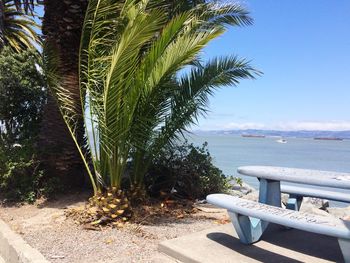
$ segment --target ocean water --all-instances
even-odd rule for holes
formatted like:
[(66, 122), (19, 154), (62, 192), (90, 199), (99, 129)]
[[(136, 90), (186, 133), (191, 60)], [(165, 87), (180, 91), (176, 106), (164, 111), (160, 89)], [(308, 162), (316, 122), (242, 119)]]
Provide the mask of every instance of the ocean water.
[[(317, 140), (298, 138), (286, 138), (287, 143), (278, 143), (276, 138), (250, 138), (233, 135), (200, 135), (192, 134), (187, 136), (188, 141), (194, 143), (194, 145), (201, 145), (204, 141), (208, 142), (208, 148), (216, 166), (220, 168), (226, 175), (231, 175), (240, 177), (246, 182), (256, 188), (258, 188), (258, 180), (255, 178), (241, 175), (236, 172), (238, 166), (253, 165), (265, 165), (324, 170), (342, 172), (350, 172), (350, 140), (336, 141)], [(344, 192), (350, 192), (346, 190), (341, 190)]]

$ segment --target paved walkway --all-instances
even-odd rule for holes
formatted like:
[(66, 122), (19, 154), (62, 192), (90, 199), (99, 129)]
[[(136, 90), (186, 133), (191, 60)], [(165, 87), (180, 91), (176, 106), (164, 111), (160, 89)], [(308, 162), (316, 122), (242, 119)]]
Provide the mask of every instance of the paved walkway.
[(279, 263), (286, 262), (294, 263), (299, 262), (317, 263), (328, 262), (343, 262), (337, 239), (325, 236), (293, 229), (288, 230), (276, 225), (271, 226), (263, 236), (262, 240), (250, 246), (240, 243), (232, 225), (229, 224), (221, 226), (163, 242), (159, 246), (160, 251), (186, 263), (194, 262), (209, 263), (226, 263), (279, 262)]

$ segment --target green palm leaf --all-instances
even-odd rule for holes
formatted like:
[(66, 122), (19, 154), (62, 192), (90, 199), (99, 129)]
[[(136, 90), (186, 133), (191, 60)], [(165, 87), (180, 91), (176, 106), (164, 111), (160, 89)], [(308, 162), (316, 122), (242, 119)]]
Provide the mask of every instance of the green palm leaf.
[(41, 43), (41, 41), (35, 29), (39, 29), (39, 26), (31, 18), (24, 14), (22, 10), (15, 5), (13, 1), (9, 0), (0, 1), (0, 50), (4, 45), (9, 45), (14, 51), (19, 52), (25, 49), (37, 49)]

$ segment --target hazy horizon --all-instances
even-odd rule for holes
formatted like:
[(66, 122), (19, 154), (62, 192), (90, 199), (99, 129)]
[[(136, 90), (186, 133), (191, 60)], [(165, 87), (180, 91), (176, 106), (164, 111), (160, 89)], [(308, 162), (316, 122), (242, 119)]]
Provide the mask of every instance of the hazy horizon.
[(272, 131), (289, 132), (331, 132), (336, 133), (345, 132), (349, 132), (350, 134), (350, 129), (348, 130), (307, 130), (303, 129), (297, 130), (290, 130), (272, 129), (267, 128), (265, 129), (255, 129), (251, 128), (253, 129), (213, 129), (209, 130), (197, 129), (190, 130), (193, 132), (200, 131), (209, 131), (207, 132), (214, 131), (247, 131), (251, 130), (264, 131)]

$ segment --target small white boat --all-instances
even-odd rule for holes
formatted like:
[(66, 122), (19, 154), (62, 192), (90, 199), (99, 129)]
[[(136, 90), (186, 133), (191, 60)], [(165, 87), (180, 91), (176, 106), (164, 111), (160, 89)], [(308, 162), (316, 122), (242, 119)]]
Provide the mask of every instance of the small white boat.
[(285, 144), (286, 142), (287, 144), (287, 140), (283, 139), (280, 139), (276, 140), (276, 142)]

